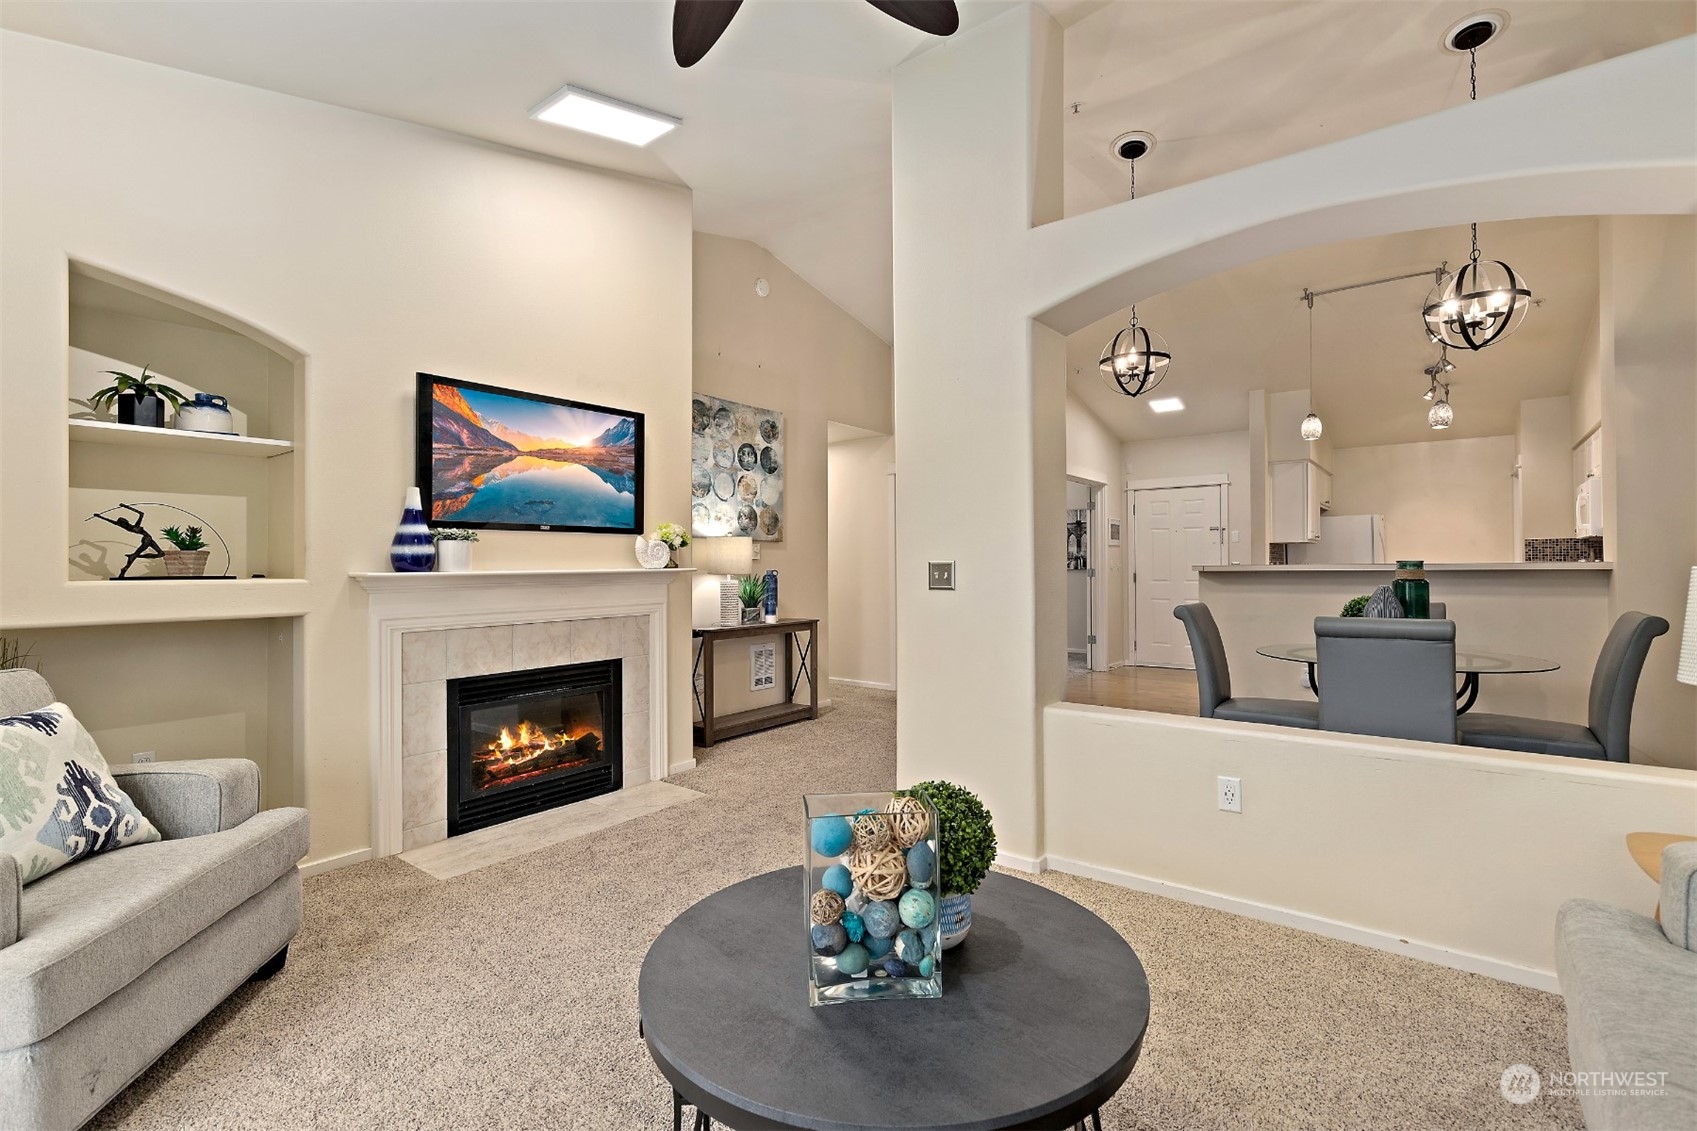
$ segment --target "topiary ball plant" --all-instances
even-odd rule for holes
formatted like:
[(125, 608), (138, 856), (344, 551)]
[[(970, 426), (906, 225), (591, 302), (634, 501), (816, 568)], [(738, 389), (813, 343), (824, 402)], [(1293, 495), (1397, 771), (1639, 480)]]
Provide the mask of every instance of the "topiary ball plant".
[(1343, 617), (1362, 617), (1369, 600), (1369, 596), (1359, 596), (1347, 601), (1340, 614)]
[(975, 891), (987, 874), (996, 856), (997, 844), (991, 815), (976, 795), (960, 786), (944, 781), (927, 781), (904, 792), (924, 797), (938, 813), (941, 858), (939, 871), (940, 887), (944, 895), (968, 895)]

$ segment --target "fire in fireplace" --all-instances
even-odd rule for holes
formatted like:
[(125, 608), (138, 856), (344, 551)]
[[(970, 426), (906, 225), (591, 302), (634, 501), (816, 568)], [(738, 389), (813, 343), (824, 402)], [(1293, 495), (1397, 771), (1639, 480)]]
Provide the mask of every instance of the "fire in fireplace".
[(448, 680), (448, 834), (452, 836), (619, 789), (622, 776), (620, 723), (622, 661), (603, 661)]

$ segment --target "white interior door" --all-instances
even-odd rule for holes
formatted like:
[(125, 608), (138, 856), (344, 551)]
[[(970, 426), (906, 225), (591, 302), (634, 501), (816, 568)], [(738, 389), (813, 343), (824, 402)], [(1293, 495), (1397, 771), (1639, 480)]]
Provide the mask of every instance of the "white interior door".
[(1134, 648), (1132, 661), (1140, 666), (1195, 667), (1183, 625), (1172, 614), (1177, 604), (1198, 599), (1198, 565), (1225, 563), (1226, 548), (1223, 515), (1223, 487), (1215, 485), (1132, 491)]

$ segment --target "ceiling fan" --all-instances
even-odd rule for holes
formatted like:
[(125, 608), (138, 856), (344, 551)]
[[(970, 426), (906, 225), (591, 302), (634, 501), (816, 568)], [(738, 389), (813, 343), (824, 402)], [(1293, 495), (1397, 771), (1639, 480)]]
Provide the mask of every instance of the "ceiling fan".
[[(676, 62), (685, 69), (700, 61), (721, 37), (744, 0), (674, 0), (672, 45)], [(932, 35), (945, 36), (953, 34), (959, 28), (959, 13), (953, 0), (866, 0), (874, 7), (905, 24)]]

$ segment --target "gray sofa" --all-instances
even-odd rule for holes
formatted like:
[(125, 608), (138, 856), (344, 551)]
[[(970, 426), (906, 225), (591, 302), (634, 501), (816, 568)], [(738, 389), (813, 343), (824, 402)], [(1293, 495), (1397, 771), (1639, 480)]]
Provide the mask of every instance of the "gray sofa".
[(1584, 900), (1569, 901), (1558, 913), (1556, 940), (1557, 973), (1567, 1008), (1569, 1059), (1574, 1073), (1666, 1073), (1661, 1095), (1605, 1094), (1611, 1090), (1630, 1093), (1634, 1085), (1630, 1079), (1611, 1089), (1610, 1081), (1591, 1078), (1575, 1081), (1584, 1118), (1590, 1131), (1686, 1131), (1697, 1126), (1697, 842), (1670, 845), (1663, 853), (1660, 898), (1661, 922), (1605, 904)]
[[(277, 973), (302, 920), (302, 887), (297, 865), (308, 849), (308, 819), (304, 809), (259, 810), (259, 768), (245, 759), (220, 759), (112, 767), (117, 780), (165, 839), (87, 858), (22, 888), (14, 857), (0, 853), (0, 1127), (12, 1131), (57, 1131), (79, 1127), (245, 981)], [(55, 701), (49, 685), (33, 671), (0, 671), (0, 717), (35, 709)]]

